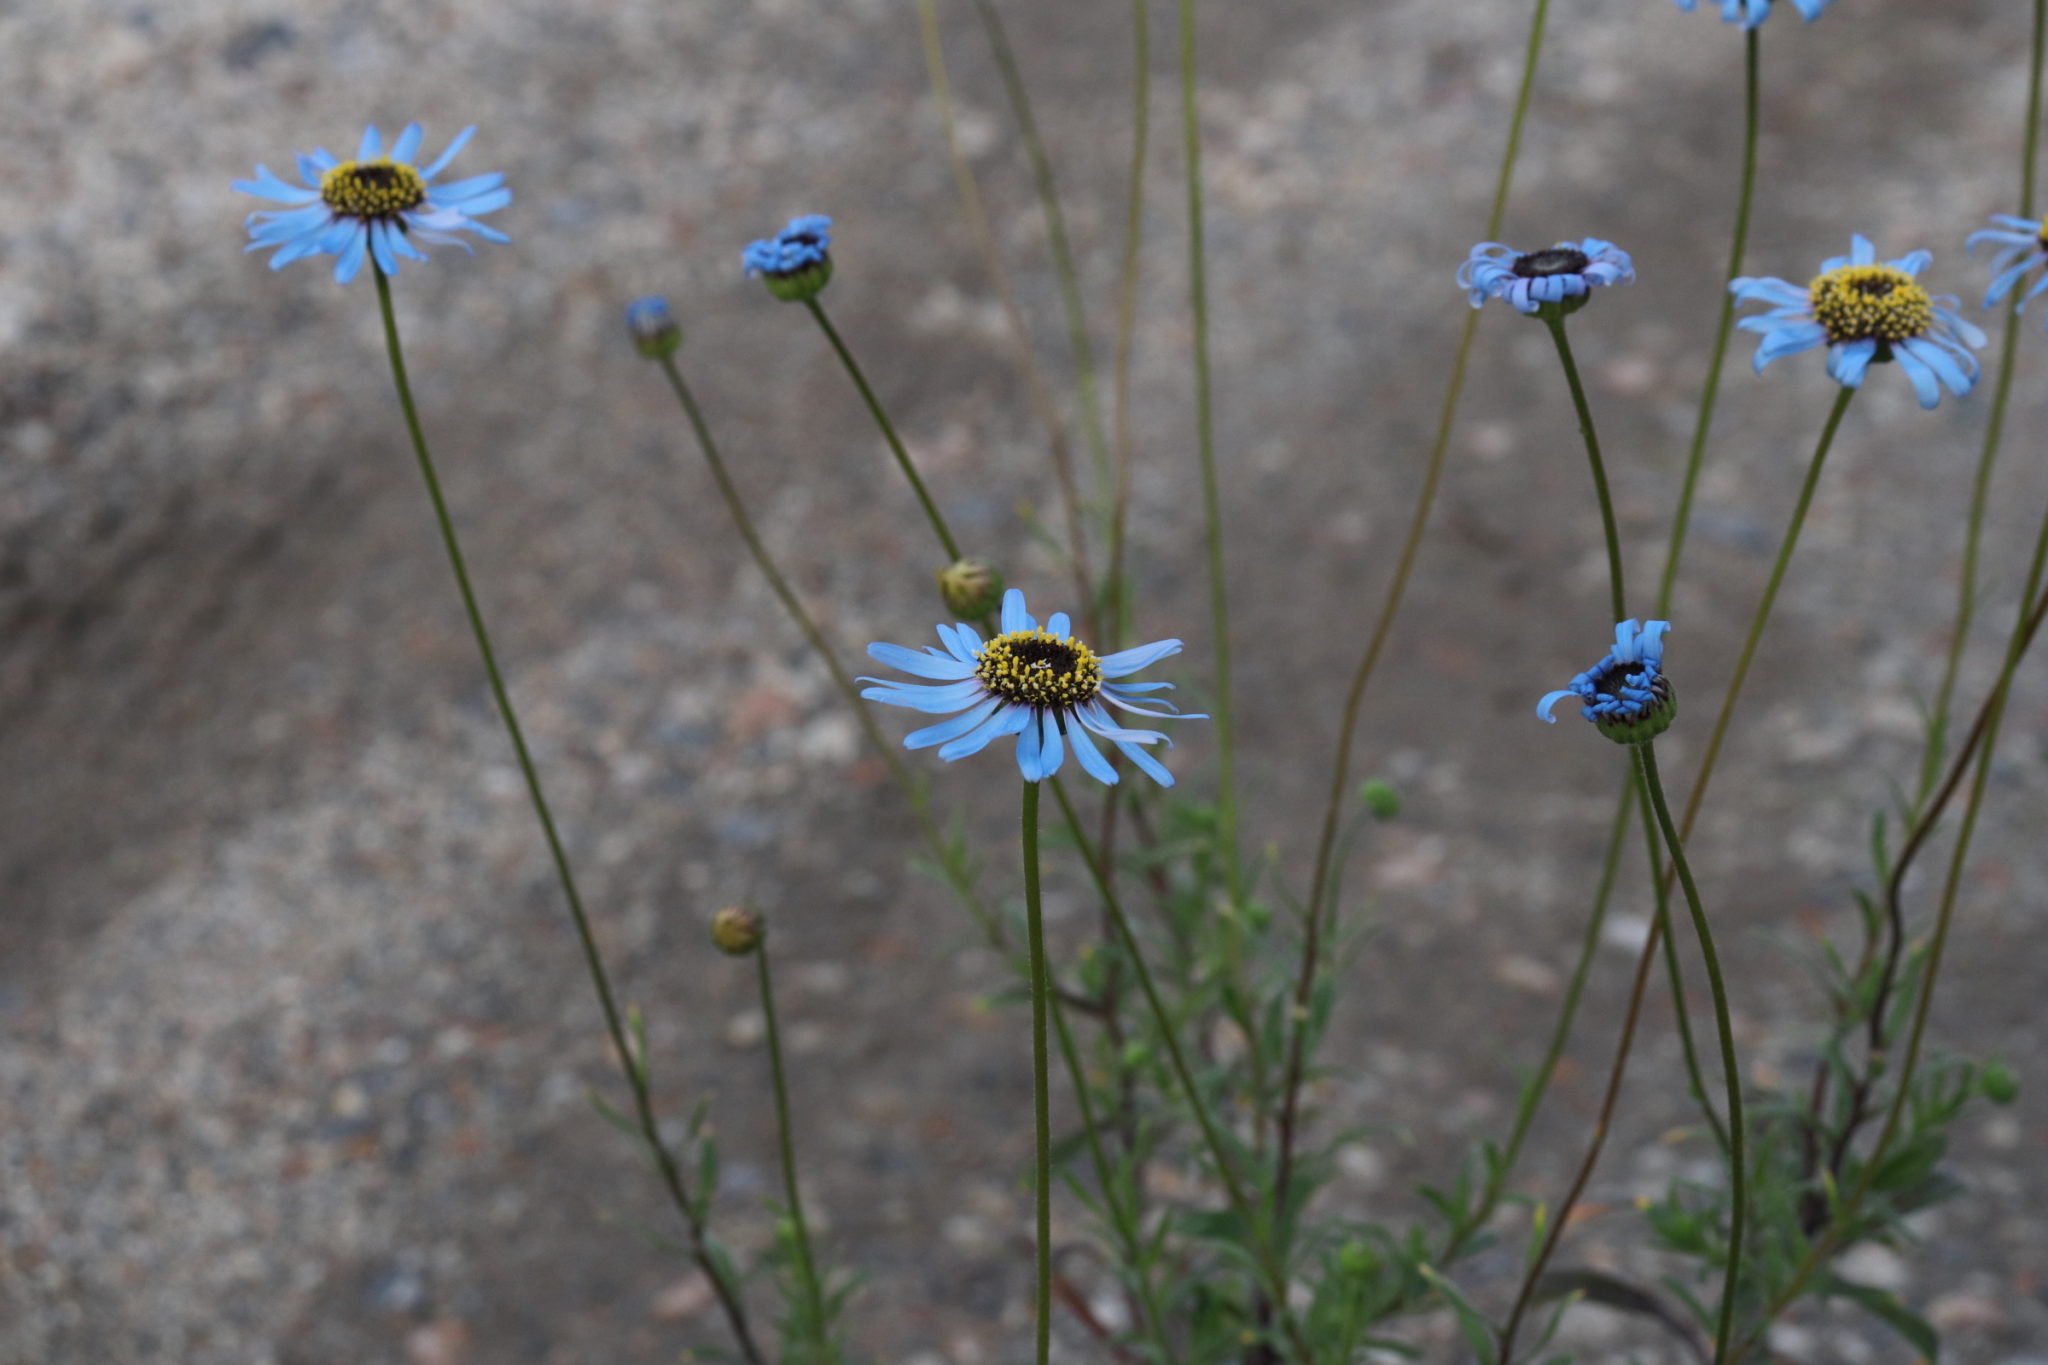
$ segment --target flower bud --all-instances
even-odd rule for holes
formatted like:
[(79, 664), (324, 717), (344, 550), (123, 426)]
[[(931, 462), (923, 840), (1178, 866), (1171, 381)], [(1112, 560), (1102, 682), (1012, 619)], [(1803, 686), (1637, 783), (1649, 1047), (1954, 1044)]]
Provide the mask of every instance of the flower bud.
[(742, 252), (747, 275), (760, 275), (772, 296), (786, 302), (804, 302), (815, 298), (832, 278), (833, 265), (829, 251), (831, 219), (823, 215), (805, 215), (791, 220), (787, 226), (772, 238), (753, 241)]
[(1372, 1277), (1380, 1267), (1380, 1260), (1372, 1248), (1362, 1240), (1353, 1239), (1343, 1244), (1338, 1253), (1338, 1267), (1346, 1276), (1362, 1280)]
[(2001, 1106), (2013, 1103), (2019, 1094), (2019, 1080), (2012, 1068), (2002, 1061), (1989, 1061), (1984, 1064), (1978, 1075), (1978, 1088), (1985, 1098)]
[(947, 610), (960, 620), (977, 619), (994, 611), (1001, 600), (1005, 585), (1002, 573), (985, 561), (966, 557), (936, 571), (936, 578), (942, 600)]
[(633, 301), (626, 309), (627, 326), (635, 346), (641, 357), (652, 360), (662, 360), (673, 356), (681, 346), (682, 334), (666, 300), (659, 296), (646, 296)]
[(712, 920), (711, 935), (716, 946), (724, 953), (734, 956), (744, 956), (756, 951), (765, 935), (765, 928), (761, 915), (738, 906), (727, 906), (717, 911)]

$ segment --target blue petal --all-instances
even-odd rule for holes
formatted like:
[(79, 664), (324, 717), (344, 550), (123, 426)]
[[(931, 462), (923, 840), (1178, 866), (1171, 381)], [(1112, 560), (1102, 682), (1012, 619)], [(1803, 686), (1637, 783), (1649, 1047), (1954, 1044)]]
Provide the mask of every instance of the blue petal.
[(1000, 617), (1000, 627), (1004, 634), (1035, 629), (1035, 623), (1026, 610), (1024, 593), (1019, 589), (1013, 587), (1006, 590), (1002, 602)]
[(1024, 780), (1034, 782), (1041, 781), (1046, 774), (1043, 766), (1041, 749), (1042, 745), (1040, 720), (1036, 713), (1026, 712), (1027, 721), (1019, 730), (1015, 750), (1015, 756)]
[(1170, 656), (1181, 651), (1182, 643), (1179, 639), (1166, 639), (1115, 653), (1100, 660), (1104, 679), (1117, 679), (1139, 671), (1160, 659)]
[(1868, 265), (1876, 263), (1875, 246), (1866, 238), (1859, 234), (1852, 234), (1852, 243), (1851, 264)]
[(1018, 732), (1031, 718), (1031, 712), (1025, 708), (1011, 707), (1000, 711), (976, 729), (962, 737), (942, 746), (937, 752), (940, 759), (951, 762), (978, 752), (997, 737)]
[(380, 155), (382, 143), (380, 134), (375, 125), (368, 125), (359, 145), (359, 149), (355, 159), (359, 161), (373, 160)]
[(890, 643), (876, 642), (866, 647), (869, 657), (882, 664), (925, 678), (955, 681), (971, 677), (974, 671), (972, 664)]
[(475, 133), (476, 129), (473, 125), (464, 129), (451, 141), (438, 158), (421, 172), (423, 182), (431, 182), (438, 173), (448, 165), (463, 148)]
[(1933, 409), (1939, 404), (1940, 387), (1935, 374), (1921, 359), (1903, 346), (1894, 347), (1894, 358), (1913, 384), (1920, 404), (1925, 409)]
[(1755, 363), (1759, 370), (1779, 357), (1808, 350), (1826, 343), (1827, 333), (1824, 326), (1815, 322), (1785, 322), (1778, 324), (1767, 332), (1757, 351)]
[(436, 203), (452, 206), (459, 206), (463, 200), (481, 195), (504, 184), (504, 174), (495, 172), (476, 176), (448, 184), (434, 187), (431, 197)]
[(1056, 612), (1048, 620), (1046, 630), (1051, 636), (1061, 639), (1068, 638), (1071, 634), (1071, 621), (1068, 614), (1063, 612)]
[(1117, 740), (1116, 746), (1126, 757), (1163, 787), (1172, 787), (1175, 783), (1173, 776), (1160, 762), (1134, 744)]
[(409, 164), (414, 161), (423, 137), (423, 130), (420, 124), (414, 122), (406, 125), (392, 147), (390, 157), (392, 161)]
[(921, 686), (863, 677), (858, 680), (882, 685), (862, 690), (861, 696), (866, 699), (934, 714), (949, 713), (968, 705), (984, 693), (979, 680), (971, 679), (943, 686)]
[(1086, 727), (1098, 735), (1115, 742), (1143, 744), (1165, 743), (1172, 747), (1169, 738), (1161, 732), (1124, 729), (1115, 723), (1097, 702), (1090, 701), (1076, 708), (1074, 713)]
[(1537, 704), (1536, 715), (1547, 723), (1555, 724), (1555, 718), (1551, 711), (1558, 702), (1575, 694), (1567, 689), (1546, 694)]
[(908, 749), (915, 750), (945, 743), (964, 735), (984, 722), (1004, 704), (1000, 697), (991, 696), (981, 704), (943, 722), (914, 731), (905, 737), (904, 746)]
[(1077, 759), (1085, 772), (1107, 785), (1117, 785), (1119, 778), (1114, 766), (1103, 756), (1090, 736), (1085, 725), (1077, 725), (1069, 728), (1066, 734)]
[(266, 166), (258, 165), (255, 180), (237, 180), (232, 182), (232, 188), (239, 192), (287, 204), (310, 204), (320, 198), (318, 190), (293, 186), (274, 174)]
[(970, 664), (974, 663), (980, 650), (982, 642), (977, 632), (970, 626), (963, 624), (953, 626), (938, 624), (937, 632), (948, 650), (955, 658)]
[(1942, 383), (1959, 396), (1967, 394), (1974, 385), (1974, 376), (1965, 372), (1962, 366), (1936, 343), (1915, 337), (1902, 342), (1896, 349), (1924, 363)]
[(395, 276), (397, 272), (397, 263), (387, 240), (391, 230), (388, 223), (380, 220), (371, 224), (368, 234), (372, 256), (378, 268), (387, 276)]
[(335, 280), (341, 284), (348, 284), (360, 270), (367, 252), (368, 234), (359, 222), (351, 222), (352, 232), (345, 248), (340, 252), (335, 269)]
[(1042, 714), (1040, 721), (1041, 739), (1040, 764), (1043, 775), (1048, 778), (1055, 776), (1063, 764), (1064, 748), (1057, 712), (1048, 711)]
[(1862, 384), (1867, 368), (1876, 355), (1877, 343), (1874, 339), (1863, 339), (1857, 341), (1837, 344), (1831, 347), (1828, 368), (1829, 374), (1846, 387), (1857, 388)]

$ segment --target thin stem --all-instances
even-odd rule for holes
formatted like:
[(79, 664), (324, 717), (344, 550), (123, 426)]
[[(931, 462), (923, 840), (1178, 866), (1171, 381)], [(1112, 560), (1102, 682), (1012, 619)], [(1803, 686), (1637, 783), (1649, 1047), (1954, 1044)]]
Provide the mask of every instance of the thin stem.
[(1036, 1153), (1036, 1359), (1039, 1365), (1047, 1365), (1050, 1351), (1051, 1305), (1051, 1150), (1048, 1042), (1048, 975), (1044, 938), (1039, 865), (1039, 783), (1027, 780), (1023, 784), (1022, 817), (1022, 851), (1032, 994), (1034, 1101)]
[(1728, 1358), (1746, 1225), (1747, 1179), (1745, 1123), (1741, 1093), (1741, 1077), (1734, 1047), (1731, 1015), (1718, 955), (1684, 846), (1663, 790), (1651, 741), (1634, 747), (1655, 810), (1659, 827), (1689, 909), (1707, 973), (1713, 1003), (1725, 1080), (1732, 1203), (1728, 1259), (1716, 1333), (1715, 1363)]
[(1127, 552), (1127, 525), (1131, 492), (1134, 436), (1131, 396), (1138, 280), (1144, 217), (1144, 185), (1149, 146), (1150, 74), (1150, 30), (1147, 0), (1131, 0), (1133, 31), (1133, 141), (1127, 185), (1127, 206), (1124, 243), (1119, 278), (1117, 323), (1113, 363), (1115, 480), (1108, 541), (1108, 569), (1105, 583), (1107, 639), (1114, 645), (1122, 644), (1127, 630), (1128, 604), (1124, 581)]
[(904, 766), (895, 747), (884, 736), (837, 653), (779, 569), (761, 537), (736, 486), (701, 409), (672, 355), (660, 358), (661, 367), (689, 423), (726, 509), (755, 563), (786, 612), (824, 666), (837, 691), (847, 703), (874, 753), (907, 797), (920, 832), (937, 863), (991, 943), (1000, 946), (1002, 939), (1001, 923), (983, 901), (972, 880), (950, 851), (944, 835), (931, 815), (928, 788)]
[(737, 1291), (708, 1251), (703, 1214), (688, 1196), (674, 1158), (660, 1135), (645, 1071), (646, 1059), (631, 1045), (566, 852), (496, 658), (416, 408), (403, 357), (389, 283), (381, 269), (373, 266), (389, 360), (408, 432), (496, 705), (506, 728), (562, 888), (619, 1066), (633, 1095), (638, 1125), (670, 1198), (689, 1229), (694, 1257), (713, 1287), (743, 1354), (751, 1365), (765, 1365)]
[(1214, 723), (1217, 736), (1219, 772), (1218, 821), (1228, 887), (1233, 903), (1242, 901), (1242, 868), (1237, 839), (1234, 721), (1226, 575), (1219, 484), (1215, 457), (1196, 55), (1195, 0), (1179, 0), (1180, 85), (1187, 203), (1189, 284), (1193, 329), (1194, 388), (1213, 640), (1216, 661)]
[[(1078, 602), (1089, 603), (1091, 595), (1080, 494), (1075, 479), (1070, 445), (1064, 423), (1037, 358), (1029, 326), (1016, 299), (970, 165), (959, 140), (957, 120), (937, 17), (937, 0), (918, 0), (919, 24), (931, 87), (964, 215), (991, 284), (1005, 314), (1012, 345), (1033, 408), (1046, 428), (1056, 479), (1061, 490)], [(1097, 628), (1097, 637), (1108, 638)]]
[(1825, 462), (1841, 422), (1858, 389), (1841, 386), (1809, 464), (1799, 497), (1740, 653), (1735, 671), (1718, 712), (1701, 765), (1690, 791), (1680, 826), (1681, 835), (1689, 836), (1708, 787), (1723, 742), (1755, 654), (1795, 550)]
[[(1332, 866), (1362, 703), (1401, 606), (1441, 480), (1479, 316), (1475, 310), (1466, 316), (1455, 353), (1422, 483), (1396, 565), (1362, 657), (1350, 681), (1343, 707), (1313, 867), (1308, 902), (1311, 932), (1304, 945), (1305, 957), (1320, 954), (1320, 935), (1316, 928), (1331, 882)], [(1534, 0), (1520, 83), (1487, 222), (1486, 238), (1499, 236), (1534, 84), (1550, 0)], [(1283, 1203), (1291, 1180), (1300, 1070), (1290, 1066), (1295, 1079), (1284, 1094), (1276, 1195)], [(1303, 974), (1312, 978), (1316, 966), (1311, 960)]]
[(1287, 1299), (1287, 1276), (1259, 1210), (1251, 1200), (1207, 1102), (1192, 1073), (1180, 1038), (1181, 1028), (1165, 1006), (1139, 942), (1106, 871), (1084, 839), (1082, 823), (1062, 785), (1055, 778), (1051, 786), (1099, 896), (1126, 951), (1177, 1080), (1180, 1085), (1232, 1207), (1253, 1237), (1255, 1258), (1266, 1281), (1265, 1290), (1281, 1316), (1283, 1326), (1304, 1365), (1314, 1358)]
[(1667, 618), (1689, 526), (1695, 493), (1711, 426), (1737, 301), (1729, 285), (1741, 274), (1750, 225), (1757, 166), (1757, 152), (1760, 121), (1760, 28), (1751, 27), (1745, 34), (1745, 114), (1743, 156), (1737, 211), (1727, 267), (1720, 293), (1720, 310), (1683, 479), (1657, 598), (1656, 615)]
[(1109, 478), (1109, 459), (1104, 436), (1095, 362), (1079, 280), (1051, 160), (1037, 123), (1029, 94), (999, 14), (991, 0), (974, 0), (1031, 164), (1034, 185), (1045, 224), (1076, 371), (1084, 436), (1089, 446), (1098, 486)]
[(765, 1040), (771, 1064), (781, 1170), (788, 1209), (795, 1235), (799, 1278), (808, 1305), (809, 1324), (817, 1339), (812, 1343), (824, 1358), (827, 1322), (823, 1293), (800, 1193), (795, 1162), (793, 1132), (769, 961), (769, 947), (765, 936), (756, 948), (759, 990), (765, 1025)]
[[(2002, 437), (2016, 360), (2022, 290), (2016, 286), (2007, 295), (1998, 371), (1992, 395), (1989, 417), (1973, 484), (1957, 604), (1955, 624), (1931, 716), (1930, 730), (1915, 805), (1925, 801), (1941, 768), (1951, 701), (1961, 658), (1974, 617), (1981, 532), (1995, 460)], [(2047, 0), (2035, 0), (2026, 119), (2021, 159), (2019, 217), (2032, 219), (2034, 211), (2036, 165), (2041, 119), (2043, 85), (2044, 29), (2048, 29)]]
[[(1666, 967), (1674, 1004), (1674, 1013), (1689, 1090), (1701, 1110), (1702, 1116), (1724, 1159), (1730, 1153), (1730, 1140), (1727, 1130), (1708, 1097), (1691, 1024), (1683, 974), (1677, 954), (1675, 937), (1669, 930), (1669, 882), (1660, 842), (1654, 838), (1646, 839), (1652, 884), (1656, 891), (1656, 913), (1660, 922)], [(1633, 779), (1646, 831), (1654, 829), (1655, 820), (1649, 792), (1638, 776)]]
[(805, 306), (825, 335), (859, 392), (921, 505), (935, 533), (952, 562), (964, 557), (913, 463), (894, 427), (854, 357), (816, 298), (804, 300)]
[(1546, 321), (1568, 384), (1588, 458), (1602, 521), (1609, 571), (1612, 615), (1619, 622), (1627, 617), (1623, 562), (1617, 525), (1609, 485), (1591, 412), (1574, 359), (1562, 317), (1547, 317)]

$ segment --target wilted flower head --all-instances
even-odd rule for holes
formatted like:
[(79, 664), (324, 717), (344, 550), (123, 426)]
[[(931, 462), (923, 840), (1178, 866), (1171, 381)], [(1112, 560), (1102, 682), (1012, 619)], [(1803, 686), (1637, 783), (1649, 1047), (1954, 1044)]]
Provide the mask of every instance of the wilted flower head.
[(1478, 309), (1489, 296), (1503, 299), (1525, 315), (1566, 316), (1586, 305), (1590, 288), (1632, 282), (1635, 276), (1630, 255), (1602, 239), (1586, 239), (1577, 243), (1566, 241), (1538, 251), (1523, 253), (1501, 243), (1487, 242), (1475, 245), (1457, 273), (1457, 283), (1467, 290), (1471, 305)]
[(1642, 624), (1633, 619), (1616, 624), (1614, 645), (1593, 668), (1576, 676), (1565, 689), (1546, 694), (1537, 705), (1537, 716), (1554, 724), (1553, 707), (1564, 698), (1576, 696), (1585, 703), (1580, 713), (1610, 739), (1629, 744), (1646, 742), (1669, 727), (1676, 713), (1675, 693), (1660, 669), (1663, 655), (1662, 637), (1670, 630), (1669, 622), (1655, 620)]
[[(1710, 0), (1710, 3), (1718, 3), (1723, 21), (1729, 23), (1740, 23), (1746, 28), (1754, 28), (1765, 20), (1770, 13), (1772, 0)], [(1811, 22), (1816, 19), (1832, 0), (1790, 0), (1806, 21)], [(1680, 10), (1689, 13), (1696, 9), (1696, 0), (1673, 0)]]
[[(1993, 276), (1982, 306), (1989, 308), (2018, 285), (2027, 272), (2048, 262), (2048, 220), (2036, 221), (2000, 214), (1991, 217), (2000, 228), (1978, 230), (1966, 240), (1972, 255), (1979, 244), (1990, 241), (2004, 247), (1990, 264)], [(2048, 288), (2048, 271), (2020, 299), (2020, 307)]]
[(926, 646), (922, 651), (887, 643), (870, 643), (868, 653), (876, 661), (936, 682), (933, 686), (862, 677), (876, 686), (863, 690), (863, 698), (935, 714), (961, 713), (905, 737), (906, 748), (939, 747), (939, 758), (950, 762), (977, 752), (1002, 735), (1017, 735), (1016, 758), (1025, 781), (1038, 782), (1058, 773), (1068, 744), (1085, 771), (1107, 785), (1119, 777), (1090, 736), (1103, 738), (1163, 786), (1173, 786), (1173, 775), (1141, 746), (1170, 742), (1162, 732), (1123, 729), (1113, 721), (1103, 703), (1146, 717), (1197, 719), (1158, 699), (1157, 711), (1138, 704), (1148, 694), (1171, 689), (1167, 682), (1125, 683), (1117, 681), (1181, 650), (1179, 639), (1164, 640), (1102, 657), (1072, 635), (1068, 614), (1054, 613), (1042, 630), (1026, 610), (1024, 593), (1014, 587), (1003, 594), (999, 635), (985, 644), (972, 625), (937, 626), (945, 650)]
[(711, 926), (711, 935), (716, 947), (727, 955), (742, 956), (752, 953), (761, 943), (766, 928), (759, 913), (737, 906), (726, 906), (715, 912)]
[(964, 558), (936, 571), (936, 579), (944, 607), (957, 618), (980, 618), (995, 609), (1004, 592), (1004, 577), (994, 566), (980, 559)]
[(470, 246), (456, 232), (468, 231), (487, 241), (505, 243), (507, 236), (474, 220), (508, 204), (512, 196), (501, 173), (492, 173), (442, 185), (433, 182), (473, 136), (474, 127), (464, 129), (432, 163), (422, 168), (412, 164), (424, 136), (420, 124), (407, 124), (386, 155), (376, 126), (366, 128), (355, 159), (342, 162), (323, 149), (296, 157), (303, 186), (290, 184), (259, 164), (255, 179), (233, 181), (234, 190), (293, 207), (253, 212), (247, 219), (251, 250), (278, 247), (269, 264), (274, 270), (303, 257), (323, 253), (337, 256), (335, 280), (345, 284), (359, 272), (367, 256), (386, 275), (397, 275), (399, 257), (425, 261), (421, 242)]
[(1860, 387), (1870, 363), (1896, 360), (1913, 384), (1922, 408), (1935, 408), (1944, 384), (1959, 397), (1971, 391), (1980, 369), (1969, 349), (1985, 345), (1984, 333), (1955, 312), (1958, 301), (1951, 296), (1932, 296), (1915, 279), (1932, 258), (1925, 250), (1879, 264), (1871, 241), (1855, 234), (1850, 256), (1829, 258), (1806, 289), (1776, 277), (1740, 277), (1729, 284), (1738, 299), (1776, 304), (1765, 314), (1744, 317), (1737, 326), (1763, 335), (1753, 363), (1759, 373), (1777, 357), (1828, 345), (1828, 373), (1846, 387)]
[(760, 275), (773, 296), (784, 301), (804, 301), (815, 297), (830, 280), (833, 268), (829, 252), (831, 219), (823, 215), (806, 215), (795, 218), (772, 238), (754, 240), (743, 249), (743, 261), (747, 275)]

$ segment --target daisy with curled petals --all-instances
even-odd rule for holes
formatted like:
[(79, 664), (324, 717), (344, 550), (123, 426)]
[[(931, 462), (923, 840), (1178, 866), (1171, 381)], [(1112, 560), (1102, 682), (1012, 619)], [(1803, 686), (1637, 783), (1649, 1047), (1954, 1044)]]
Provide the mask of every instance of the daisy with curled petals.
[[(1967, 240), (1967, 246), (1972, 254), (1981, 242), (1999, 243), (2003, 248), (1991, 263), (1993, 277), (1982, 305), (1988, 309), (2016, 287), (2029, 271), (2048, 262), (2048, 220), (2039, 221), (2000, 214), (1991, 217), (2000, 227), (1974, 232)], [(2048, 288), (2048, 271), (2020, 297), (2020, 307)]]
[(1980, 369), (1970, 349), (1985, 346), (1985, 333), (1961, 317), (1954, 296), (1931, 296), (1915, 277), (1932, 259), (1924, 249), (1880, 264), (1870, 240), (1854, 234), (1851, 255), (1824, 260), (1820, 274), (1803, 289), (1783, 279), (1740, 277), (1729, 284), (1737, 299), (1774, 304), (1768, 313), (1744, 317), (1737, 326), (1763, 335), (1753, 363), (1759, 373), (1775, 358), (1825, 345), (1829, 348), (1828, 373), (1845, 387), (1859, 388), (1870, 363), (1896, 360), (1912, 382), (1922, 408), (1937, 407), (1943, 384), (1959, 397), (1971, 391)]
[(1669, 727), (1676, 713), (1675, 693), (1662, 671), (1663, 637), (1671, 628), (1667, 621), (1653, 620), (1643, 624), (1631, 619), (1616, 624), (1614, 645), (1594, 667), (1576, 676), (1565, 689), (1547, 693), (1537, 705), (1537, 715), (1547, 723), (1555, 723), (1553, 708), (1567, 697), (1577, 697), (1584, 703), (1580, 714), (1609, 738), (1625, 743), (1642, 743)]
[[(1723, 21), (1727, 23), (1740, 23), (1745, 29), (1754, 29), (1769, 16), (1772, 0), (1710, 0), (1710, 3), (1718, 3)], [(1793, 5), (1807, 22), (1813, 22), (1833, 0), (1790, 0)], [(1673, 0), (1680, 10), (1689, 13), (1697, 8), (1696, 0)]]
[(1103, 704), (1153, 719), (1202, 719), (1199, 715), (1183, 715), (1170, 703), (1146, 695), (1171, 689), (1166, 682), (1131, 683), (1118, 681), (1182, 649), (1179, 639), (1158, 641), (1100, 658), (1072, 633), (1067, 613), (1055, 613), (1042, 628), (1026, 610), (1024, 593), (1012, 587), (1003, 594), (999, 634), (987, 643), (967, 624), (936, 627), (945, 649), (872, 643), (867, 653), (878, 662), (935, 682), (925, 685), (866, 677), (863, 698), (934, 714), (960, 713), (905, 737), (907, 749), (938, 746), (939, 758), (950, 762), (980, 751), (998, 737), (1017, 735), (1016, 756), (1024, 781), (1035, 783), (1056, 775), (1069, 745), (1085, 772), (1107, 785), (1118, 782), (1118, 774), (1094, 741), (1105, 740), (1163, 786), (1173, 786), (1174, 777), (1142, 747), (1171, 741), (1160, 731), (1123, 729)]
[(1472, 308), (1480, 308), (1488, 297), (1499, 297), (1526, 315), (1538, 315), (1546, 305), (1554, 305), (1559, 316), (1584, 306), (1591, 288), (1633, 282), (1635, 274), (1629, 254), (1607, 241), (1589, 238), (1577, 243), (1565, 241), (1538, 251), (1525, 253), (1500, 243), (1486, 242), (1475, 245), (1457, 272), (1457, 284), (1466, 289)]
[(454, 233), (469, 231), (490, 242), (509, 242), (507, 236), (474, 220), (509, 203), (512, 196), (499, 172), (439, 185), (433, 182), (470, 140), (475, 127), (464, 129), (433, 162), (422, 168), (413, 164), (424, 136), (420, 124), (407, 124), (386, 155), (378, 128), (367, 127), (354, 159), (342, 161), (323, 149), (297, 156), (297, 168), (306, 185), (293, 185), (259, 164), (255, 179), (233, 181), (233, 189), (291, 207), (255, 212), (248, 217), (249, 250), (278, 248), (269, 263), (273, 270), (315, 253), (336, 255), (335, 279), (344, 285), (358, 274), (367, 257), (387, 276), (398, 274), (400, 257), (425, 261), (419, 242), (470, 246)]

